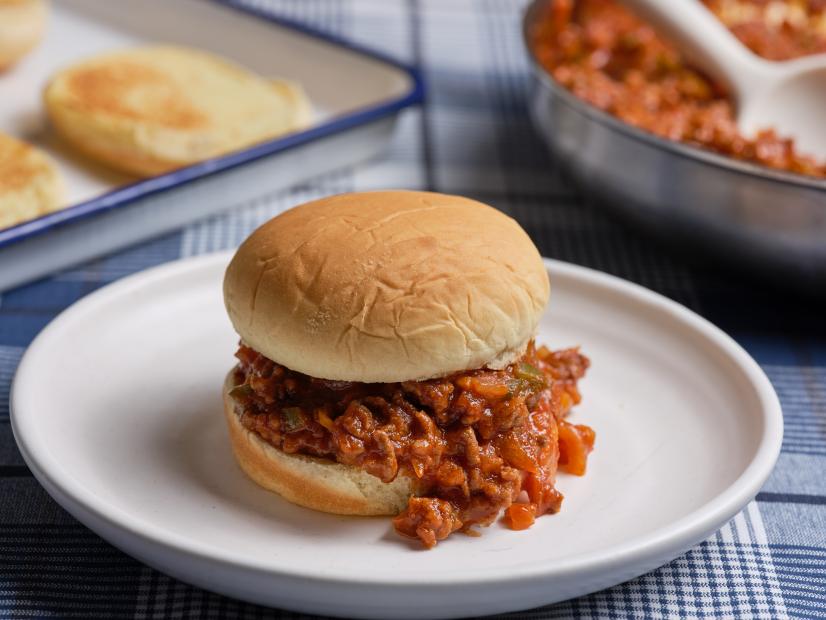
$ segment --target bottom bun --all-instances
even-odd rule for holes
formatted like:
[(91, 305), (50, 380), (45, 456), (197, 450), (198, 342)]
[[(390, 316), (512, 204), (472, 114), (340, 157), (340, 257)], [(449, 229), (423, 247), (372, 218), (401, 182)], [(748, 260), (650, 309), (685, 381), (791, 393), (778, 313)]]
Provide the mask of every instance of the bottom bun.
[(387, 483), (359, 468), (342, 464), (326, 459), (297, 454), (287, 454), (269, 444), (243, 426), (235, 409), (235, 402), (228, 393), (234, 386), (234, 371), (230, 371), (223, 388), (224, 410), (235, 458), (243, 471), (255, 482), (266, 489), (279, 494), (290, 502), (319, 511), (336, 514), (368, 516), (381, 515), (396, 515), (406, 507), (409, 497), (416, 494), (413, 480), (405, 475), (399, 474), (394, 481)]

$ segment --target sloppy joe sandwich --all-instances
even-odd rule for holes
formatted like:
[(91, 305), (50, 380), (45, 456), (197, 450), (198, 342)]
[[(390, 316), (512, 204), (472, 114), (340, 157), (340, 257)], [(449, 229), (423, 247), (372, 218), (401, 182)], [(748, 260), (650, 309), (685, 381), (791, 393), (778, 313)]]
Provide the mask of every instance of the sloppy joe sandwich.
[(495, 521), (504, 512), (504, 521), (516, 530), (530, 526), (536, 516), (559, 511), (563, 497), (554, 487), (558, 468), (581, 475), (595, 436), (589, 427), (569, 423), (565, 417), (580, 398), (577, 384), (590, 363), (576, 348), (553, 351), (533, 341), (550, 293), (547, 272), (535, 245), (515, 221), (490, 206), (462, 197), (415, 191), (383, 191), (338, 195), (301, 205), (265, 223), (242, 244), (225, 273), (225, 305), (241, 342), (224, 387), (225, 414), (236, 459), (253, 481), (297, 504), (325, 512), (353, 515), (392, 515), (396, 531), (431, 547), (455, 531), (470, 533)]

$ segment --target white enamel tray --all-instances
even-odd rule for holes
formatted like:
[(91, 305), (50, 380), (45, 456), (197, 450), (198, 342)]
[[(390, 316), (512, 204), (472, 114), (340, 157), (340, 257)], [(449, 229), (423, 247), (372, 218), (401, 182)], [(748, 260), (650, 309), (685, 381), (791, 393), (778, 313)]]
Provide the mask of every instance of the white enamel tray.
[[(11, 228), (0, 229), (0, 286), (1, 290), (138, 241), (179, 228), (186, 223), (331, 170), (363, 160), (379, 152), (389, 140), (399, 111), (422, 100), (422, 85), (416, 72), (400, 63), (296, 24), (252, 11), (229, 0), (142, 0), (138, 3), (121, 0), (54, 0), (48, 29), (43, 44), (10, 71), (0, 75), (0, 130), (39, 145), (54, 157), (67, 182), (69, 208)], [(164, 42), (199, 47), (228, 57), (264, 75), (286, 77), (302, 84), (314, 105), (314, 123), (309, 129), (163, 175), (138, 182), (78, 157), (61, 144), (48, 125), (41, 101), (43, 86), (57, 70), (77, 60), (101, 52), (152, 42)]]
[(395, 536), (388, 518), (348, 518), (313, 512), (290, 504), (250, 482), (234, 463), (223, 418), (220, 391), (237, 341), (223, 309), (220, 286), (227, 253), (165, 265), (125, 279), (88, 296), (60, 315), (37, 337), (24, 356), (14, 382), (11, 401), (13, 430), (27, 463), (48, 492), (73, 515), (115, 545), (156, 568), (191, 583), (246, 600), (304, 612), (382, 618), (424, 618), (473, 616), (533, 607), (594, 591), (642, 574), (676, 557), (723, 525), (757, 493), (775, 463), (782, 439), (782, 416), (777, 397), (758, 365), (729, 337), (684, 307), (630, 283), (579, 267), (548, 260), (553, 298), (540, 327), (539, 340), (557, 348), (580, 343), (593, 364), (582, 386), (584, 400), (572, 417), (595, 428), (598, 437), (586, 477), (561, 476), (560, 486), (566, 497), (560, 514), (540, 518), (531, 529), (516, 533), (496, 523), (476, 538), (457, 535), (425, 552)]

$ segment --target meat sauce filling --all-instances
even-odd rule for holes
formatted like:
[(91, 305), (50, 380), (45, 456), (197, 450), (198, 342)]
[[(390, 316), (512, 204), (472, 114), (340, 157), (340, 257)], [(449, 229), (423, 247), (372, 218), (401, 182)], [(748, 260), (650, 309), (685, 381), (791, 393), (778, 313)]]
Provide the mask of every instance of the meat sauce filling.
[(585, 472), (586, 459), (594, 444), (594, 432), (587, 426), (570, 424), (564, 417), (581, 398), (576, 384), (589, 367), (589, 360), (575, 348), (556, 351), (530, 344), (523, 358), (501, 370), (472, 370), (433, 380), (392, 383), (356, 383), (318, 379), (289, 370), (241, 343), (232, 394), (242, 425), (285, 453), (298, 453), (331, 459), (360, 468), (388, 483), (402, 473), (418, 481), (419, 496), (410, 498), (408, 505), (393, 521), (396, 531), (431, 547), (457, 530), (472, 534), (474, 526), (490, 525), (504, 508), (506, 523), (514, 529), (527, 529), (538, 515), (559, 511), (563, 496), (554, 488), (557, 469), (580, 475)]
[[(670, 44), (616, 0), (552, 0), (532, 34), (534, 48), (539, 61), (559, 83), (587, 102), (631, 124), (648, 130), (665, 138), (701, 146), (735, 158), (806, 175), (826, 177), (826, 163), (798, 152), (793, 142), (767, 127), (752, 139), (738, 133), (734, 103), (722, 87), (691, 67)], [(787, 2), (760, 0), (703, 0), (706, 6), (748, 47), (758, 55), (771, 60), (785, 60), (826, 51), (826, 2), (822, 0), (798, 0)]]

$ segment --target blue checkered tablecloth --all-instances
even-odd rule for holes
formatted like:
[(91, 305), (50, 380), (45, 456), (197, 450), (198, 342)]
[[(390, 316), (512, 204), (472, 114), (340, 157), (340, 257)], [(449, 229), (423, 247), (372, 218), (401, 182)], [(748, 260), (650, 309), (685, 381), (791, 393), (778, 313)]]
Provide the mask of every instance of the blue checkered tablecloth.
[(582, 201), (574, 188), (561, 176), (532, 129), (526, 110), (528, 75), (520, 34), (521, 0), (353, 0), (266, 0), (254, 4), (385, 51), (420, 68), (431, 87), (424, 108), (405, 113), (391, 149), (379, 160), (243, 204), (227, 204), (227, 214), (0, 296), (0, 617), (144, 617), (280, 618), (300, 616), (228, 599), (187, 585), (155, 571), (111, 547), (60, 509), (31, 476), (14, 444), (8, 413), (8, 386), (25, 347), (54, 316), (79, 298), (120, 277), (178, 258), (234, 247), (258, 224), (290, 206), (330, 193), (388, 187), (424, 188), (476, 197), (509, 213), (522, 223), (545, 255), (603, 270), (659, 291), (707, 317), (737, 339), (761, 363), (781, 397), (785, 419), (785, 437), (778, 467), (754, 502), (708, 540), (663, 568), (615, 588), (549, 607), (503, 616), (509, 618), (735, 617), (740, 618), (826, 617), (826, 309), (824, 305), (687, 260), (638, 235)]

